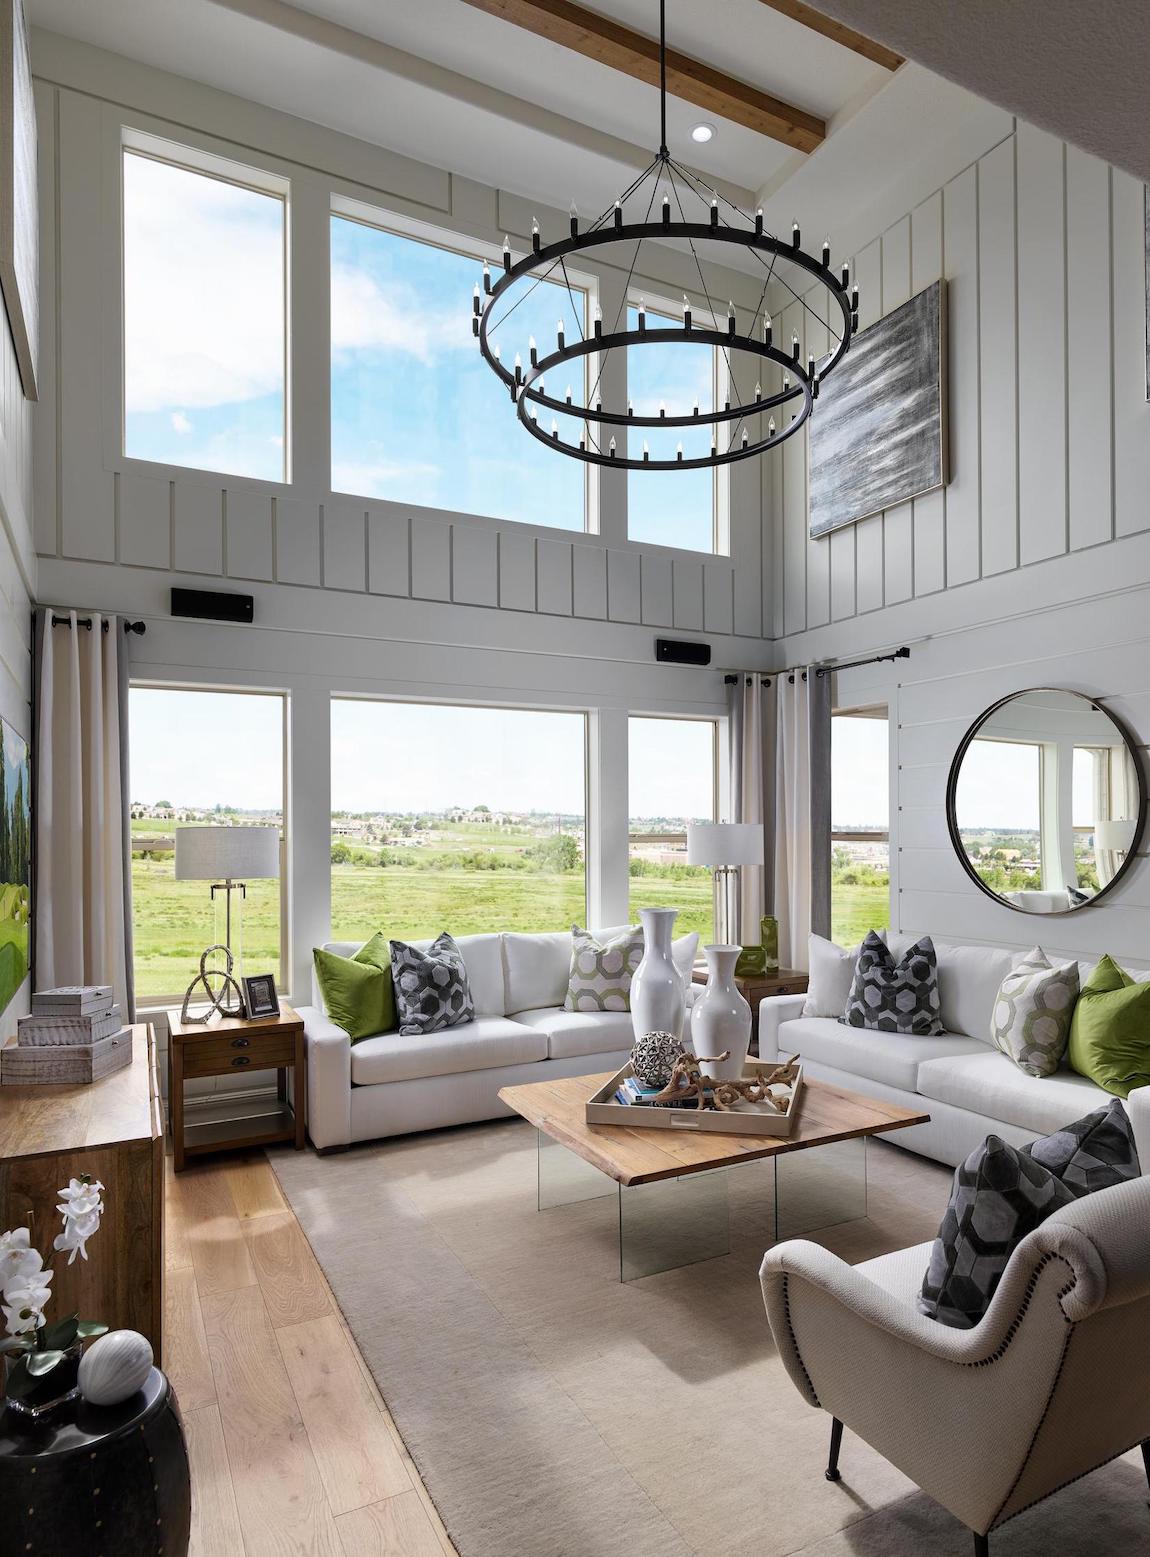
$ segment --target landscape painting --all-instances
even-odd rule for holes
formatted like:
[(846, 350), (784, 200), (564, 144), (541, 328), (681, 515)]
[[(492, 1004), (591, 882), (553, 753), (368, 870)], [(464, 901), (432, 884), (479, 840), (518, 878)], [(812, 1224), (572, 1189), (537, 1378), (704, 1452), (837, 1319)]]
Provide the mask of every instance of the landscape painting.
[(809, 422), (809, 533), (813, 539), (946, 483), (945, 389), (945, 288), (940, 280), (859, 334), (834, 373), (826, 379)]
[(31, 861), (30, 770), (28, 745), (5, 721), (0, 720), (0, 745), (2, 753), (3, 792), (0, 807), (0, 1011), (6, 1008), (29, 973), (31, 889)]

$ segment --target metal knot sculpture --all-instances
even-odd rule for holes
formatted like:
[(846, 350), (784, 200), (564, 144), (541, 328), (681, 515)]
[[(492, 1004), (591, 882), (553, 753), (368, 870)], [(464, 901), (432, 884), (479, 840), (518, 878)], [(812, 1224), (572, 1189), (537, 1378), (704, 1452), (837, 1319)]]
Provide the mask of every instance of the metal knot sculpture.
[[(220, 943), (207, 948), (200, 957), (198, 974), (186, 991), (181, 1012), (181, 1023), (206, 1025), (216, 1012), (223, 1018), (243, 1016), (245, 1011), (243, 996), (237, 981), (232, 975), (234, 960), (229, 948)], [(196, 991), (201, 985), (208, 1001), (208, 1008), (203, 1015), (189, 1015), (189, 1008)], [(222, 953), (226, 964), (224, 968), (207, 966), (208, 958), (217, 952)], [(212, 987), (212, 980), (218, 981), (218, 990)]]

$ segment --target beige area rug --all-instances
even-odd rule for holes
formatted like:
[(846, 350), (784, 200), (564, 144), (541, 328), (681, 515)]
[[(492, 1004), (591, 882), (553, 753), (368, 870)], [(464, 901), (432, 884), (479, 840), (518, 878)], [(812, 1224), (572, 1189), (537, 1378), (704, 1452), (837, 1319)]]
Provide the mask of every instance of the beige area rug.
[[(970, 1535), (848, 1431), (837, 1485), (823, 1479), (830, 1419), (805, 1404), (782, 1371), (767, 1326), (756, 1276), (763, 1252), (762, 1181), (749, 1176), (732, 1199), (732, 1252), (724, 1257), (621, 1285), (618, 1279), (616, 1200), (601, 1198), (537, 1213), (535, 1133), (518, 1119), (399, 1139), (325, 1158), (286, 1151), (271, 1154), (274, 1166), (461, 1557), (970, 1557)], [(1150, 1514), (1140, 1457), (1135, 1453), (1096, 1473), (1010, 1523), (991, 1538), (992, 1557), (1106, 1557), (1150, 1551)], [(946, 1202), (950, 1171), (886, 1144), (871, 1142), (869, 1217), (814, 1236), (851, 1262), (932, 1237)]]

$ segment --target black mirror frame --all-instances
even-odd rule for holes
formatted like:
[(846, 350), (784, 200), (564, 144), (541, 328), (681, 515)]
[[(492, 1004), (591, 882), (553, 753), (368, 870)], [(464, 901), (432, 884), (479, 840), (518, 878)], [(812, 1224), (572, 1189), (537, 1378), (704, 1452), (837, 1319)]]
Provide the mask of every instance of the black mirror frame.
[[(988, 707), (967, 730), (955, 753), (948, 776), (946, 798), (947, 825), (952, 845), (967, 874), (978, 888), (993, 901), (1009, 910), (1044, 919), (1066, 916), (1096, 906), (1124, 877), (1134, 864), (1144, 836), (1147, 816), (1147, 783), (1138, 745), (1131, 733), (1101, 698), (1067, 688), (1038, 686), (1017, 689)], [(988, 887), (977, 874), (963, 846), (956, 813), (957, 786), (964, 756), (981, 728), (996, 712), (1016, 699), (1029, 693), (1048, 691), (1078, 697), (1106, 715), (1121, 736), (1130, 755), (1138, 780), (1139, 792), (1136, 830), (1132, 846), (1110, 881), (1085, 903), (1047, 911), (1025, 908), (1010, 902)]]

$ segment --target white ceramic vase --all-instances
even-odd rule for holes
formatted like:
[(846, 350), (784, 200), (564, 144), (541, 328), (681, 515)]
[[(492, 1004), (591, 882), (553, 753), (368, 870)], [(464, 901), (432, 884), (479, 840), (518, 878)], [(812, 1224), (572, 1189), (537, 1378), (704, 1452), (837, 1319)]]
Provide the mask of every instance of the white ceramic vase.
[(672, 931), (678, 910), (671, 908), (648, 908), (638, 911), (644, 932), (644, 955), (632, 978), (630, 989), (630, 1006), (635, 1037), (640, 1040), (649, 1032), (666, 1032), (677, 1038), (682, 1036), (686, 1015), (684, 982), (672, 959)]
[(748, 1052), (752, 1022), (751, 1008), (734, 983), (735, 966), (741, 951), (741, 947), (711, 945), (704, 948), (708, 966), (708, 982), (692, 1007), (690, 1030), (691, 1046), (696, 1056), (718, 1056), (728, 1051), (727, 1060), (701, 1065), (702, 1073), (713, 1080), (735, 1080), (743, 1075)]

